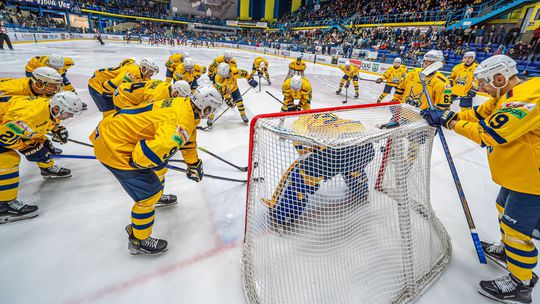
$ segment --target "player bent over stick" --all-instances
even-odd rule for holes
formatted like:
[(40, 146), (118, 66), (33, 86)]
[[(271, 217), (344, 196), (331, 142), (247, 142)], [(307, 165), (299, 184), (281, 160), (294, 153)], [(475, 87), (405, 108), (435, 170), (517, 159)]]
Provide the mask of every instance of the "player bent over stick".
[(533, 303), (531, 293), (539, 278), (533, 272), (538, 260), (538, 252), (532, 240), (540, 238), (540, 84), (540, 78), (535, 78), (525, 81), (519, 79), (515, 61), (504, 55), (496, 55), (485, 60), (475, 69), (474, 76), (479, 80), (479, 86), (492, 95), (490, 99), (478, 107), (457, 113), (447, 110), (426, 110), (421, 113), (429, 124), (436, 127), (441, 126), (448, 128), (486, 148), (493, 181), (501, 186), (496, 202), (502, 240), (502, 244), (481, 243), (488, 258), (507, 268), (510, 273), (494, 280), (480, 282), (480, 294), (504, 303)]
[(340, 82), (339, 89), (335, 92), (338, 96), (341, 92), (343, 87), (345, 84), (345, 88), (348, 88), (351, 80), (353, 81), (354, 89), (355, 89), (355, 93), (354, 97), (357, 98), (359, 97), (359, 90), (358, 79), (359, 81), (358, 75), (359, 71), (358, 67), (352, 65), (348, 62), (343, 65), (340, 65), (339, 68), (345, 73)]
[[(296, 160), (285, 172), (271, 199), (263, 200), (269, 208), (269, 217), (271, 228), (284, 229), (289, 229), (303, 212), (310, 198), (319, 188), (323, 181), (329, 180), (338, 175), (342, 176), (348, 188), (349, 199), (358, 204), (366, 203), (368, 195), (368, 179), (364, 169), (373, 160), (375, 152), (372, 143), (341, 148), (333, 148), (322, 146), (308, 146), (295, 140), (294, 146), (299, 156)], [(366, 130), (361, 123), (343, 119), (332, 113), (320, 113), (300, 117), (293, 125), (296, 133), (307, 136), (317, 136), (314, 134), (321, 134), (325, 136), (337, 137), (344, 134), (361, 132)], [(356, 157), (343, 157), (352, 155)]]
[(387, 95), (391, 93), (392, 88), (395, 88), (397, 92), (398, 85), (404, 80), (407, 74), (407, 66), (400, 64), (402, 63), (401, 58), (398, 57), (394, 59), (392, 66), (388, 68), (382, 76), (375, 81), (378, 83), (382, 83), (384, 80), (386, 83), (383, 92), (378, 98), (377, 103), (380, 103)]
[(56, 154), (56, 151), (45, 135), (54, 128), (54, 122), (71, 118), (83, 109), (82, 101), (74, 92), (61, 92), (56, 94), (51, 98), (20, 96), (6, 96), (0, 97), (0, 224), (30, 218), (37, 216), (38, 206), (29, 205), (17, 200), (19, 183), (19, 168), (20, 158), (19, 153), (24, 155), (28, 161), (46, 163), (51, 162), (51, 154)]
[(268, 71), (268, 66), (269, 66), (268, 62), (265, 58), (261, 57), (256, 57), (254, 60), (251, 75), (252, 78), (257, 72), (260, 82), (260, 78), (264, 76), (269, 85), (271, 85), (271, 83)]
[(222, 97), (212, 86), (201, 86), (195, 92), (193, 98), (172, 98), (121, 110), (116, 113), (103, 119), (90, 137), (93, 144), (96, 157), (113, 174), (135, 203), (132, 208), (131, 217), (131, 224), (126, 227), (128, 234), (128, 248), (131, 254), (156, 254), (167, 250), (167, 241), (151, 237), (155, 214), (155, 206), (163, 194), (165, 167), (168, 161), (180, 149), (187, 166), (187, 178), (199, 182), (203, 177), (203, 165), (197, 154), (196, 127), (202, 118), (206, 117), (222, 106)]
[[(307, 79), (297, 75), (295, 75), (291, 78), (286, 79), (282, 86), (282, 92), (284, 96), (284, 100), (281, 108), (281, 112), (286, 112), (302, 110), (309, 110), (310, 108), (312, 96), (312, 89), (311, 85)], [(298, 104), (293, 103), (295, 100), (299, 100)]]

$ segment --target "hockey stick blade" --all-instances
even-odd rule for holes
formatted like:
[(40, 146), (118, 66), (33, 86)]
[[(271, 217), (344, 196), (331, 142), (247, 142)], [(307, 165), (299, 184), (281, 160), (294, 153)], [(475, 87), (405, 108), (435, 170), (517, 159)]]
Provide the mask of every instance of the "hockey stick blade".
[(422, 70), (419, 75), (421, 80), (425, 80), (427, 76), (437, 71), (443, 67), (443, 63), (439, 61), (435, 62), (430, 65)]

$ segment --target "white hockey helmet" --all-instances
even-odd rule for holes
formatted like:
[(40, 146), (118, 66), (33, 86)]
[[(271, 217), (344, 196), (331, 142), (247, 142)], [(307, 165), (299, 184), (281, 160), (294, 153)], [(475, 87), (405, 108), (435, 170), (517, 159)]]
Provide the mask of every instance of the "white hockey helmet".
[(56, 54), (53, 54), (49, 56), (48, 61), (49, 66), (55, 69), (59, 69), (63, 67), (64, 67), (64, 57), (60, 55)]
[(229, 64), (228, 64), (224, 62), (220, 63), (217, 69), (217, 74), (222, 77), (225, 78), (229, 77), (230, 72), (230, 68)]
[(182, 54), (182, 61), (186, 59), (184, 58), (190, 57), (190, 54), (188, 52), (184, 51), (181, 51), (178, 53)]
[(224, 58), (227, 62), (232, 60), (233, 58), (232, 51), (230, 50), (226, 50), (224, 53)]
[(463, 55), (463, 59), (469, 58), (473, 58), (472, 59), (473, 62), (476, 58), (476, 53), (473, 51), (469, 51), (467, 52)]
[(194, 63), (192, 58), (188, 57), (184, 59), (184, 67), (186, 71), (192, 71), (194, 67)]
[(174, 97), (189, 97), (191, 94), (191, 88), (188, 82), (183, 80), (180, 80), (175, 82), (175, 83), (171, 85), (171, 95)]
[[(500, 94), (500, 90), (507, 85), (511, 77), (518, 74), (517, 64), (514, 60), (509, 57), (505, 55), (496, 55), (486, 59), (480, 63), (474, 72), (474, 77), (478, 79), (478, 80), (482, 80), (496, 88), (497, 88), (497, 98)], [(501, 86), (497, 86), (493, 83), (496, 75), (501, 75), (506, 79), (505, 84)]]
[(424, 54), (423, 59), (424, 62), (432, 62), (430, 63), (437, 62), (444, 62), (444, 56), (442, 51), (438, 50), (430, 50)]
[(298, 91), (301, 89), (302, 85), (302, 77), (298, 75), (295, 75), (291, 78), (291, 82), (290, 87), (293, 91)]
[(261, 62), (260, 64), (260, 68), (263, 69), (267, 66), (266, 65), (265, 62)]
[(396, 64), (401, 64), (402, 62), (401, 58), (400, 57), (396, 57), (393, 61), (394, 66)]
[[(52, 116), (62, 120), (67, 119), (73, 117), (81, 112), (83, 108), (83, 103), (78, 95), (70, 91), (66, 91), (55, 94), (50, 100), (50, 111)], [(55, 115), (54, 111), (58, 111)]]
[(153, 59), (145, 58), (138, 63), (141, 69), (142, 72), (143, 67), (146, 71), (143, 72), (143, 74), (147, 74), (149, 72), (153, 72), (150, 74), (150, 78), (151, 76), (159, 73), (159, 68)]
[(40, 67), (35, 69), (32, 73), (32, 77), (31, 77), (33, 85), (44, 94), (49, 96), (59, 92), (62, 88), (63, 78), (56, 70), (50, 67)]
[(350, 65), (351, 65), (350, 62), (346, 62), (344, 65), (346, 69), (349, 69)]
[(200, 118), (204, 118), (213, 113), (223, 105), (223, 99), (221, 95), (213, 86), (209, 85), (204, 85), (197, 88), (193, 95), (192, 100), (193, 105), (200, 111)]

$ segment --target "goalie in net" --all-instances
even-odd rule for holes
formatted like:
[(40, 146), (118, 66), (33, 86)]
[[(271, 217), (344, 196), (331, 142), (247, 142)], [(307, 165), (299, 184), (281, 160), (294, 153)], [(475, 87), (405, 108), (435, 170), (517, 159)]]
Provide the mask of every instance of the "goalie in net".
[[(433, 212), (429, 200), (429, 165), (434, 131), (423, 121), (417, 109), (409, 105), (391, 104), (372, 105), (264, 115), (255, 118), (252, 127), (249, 179), (242, 272), (245, 292), (249, 303), (410, 303), (438, 277), (449, 261), (451, 252), (450, 239)], [(397, 128), (385, 129), (379, 127), (395, 117), (396, 110), (400, 112)]]

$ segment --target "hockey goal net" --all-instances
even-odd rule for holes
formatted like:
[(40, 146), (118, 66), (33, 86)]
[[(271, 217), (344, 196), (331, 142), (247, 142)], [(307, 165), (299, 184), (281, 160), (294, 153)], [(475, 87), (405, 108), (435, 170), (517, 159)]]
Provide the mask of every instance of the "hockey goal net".
[[(245, 293), (249, 303), (305, 304), (320, 303), (408, 303), (414, 301), (442, 272), (450, 260), (451, 248), (449, 236), (433, 212), (429, 197), (430, 160), (434, 131), (424, 121), (414, 107), (397, 104), (379, 104), (257, 116), (252, 122), (251, 129), (245, 232), (242, 262), (242, 275)], [(383, 126), (396, 119), (400, 124), (389, 128)]]

